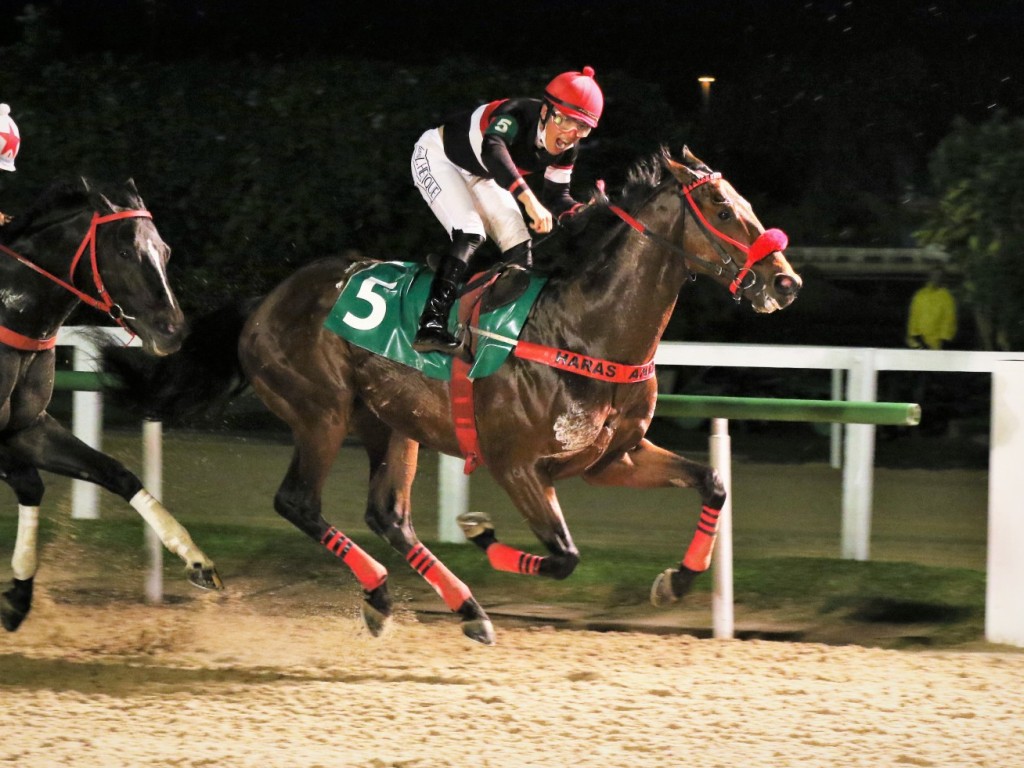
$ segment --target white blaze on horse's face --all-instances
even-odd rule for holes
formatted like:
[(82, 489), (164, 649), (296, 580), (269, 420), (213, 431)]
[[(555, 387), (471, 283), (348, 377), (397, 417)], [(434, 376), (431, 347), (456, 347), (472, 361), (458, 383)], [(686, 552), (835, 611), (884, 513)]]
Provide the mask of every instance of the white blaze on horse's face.
[(169, 299), (172, 306), (176, 306), (176, 299), (169, 283), (166, 271), (166, 266), (163, 254), (166, 252), (166, 246), (161, 239), (158, 246), (154, 237), (150, 236), (146, 238), (146, 247), (145, 249), (149, 256), (150, 261), (160, 278), (162, 291)]

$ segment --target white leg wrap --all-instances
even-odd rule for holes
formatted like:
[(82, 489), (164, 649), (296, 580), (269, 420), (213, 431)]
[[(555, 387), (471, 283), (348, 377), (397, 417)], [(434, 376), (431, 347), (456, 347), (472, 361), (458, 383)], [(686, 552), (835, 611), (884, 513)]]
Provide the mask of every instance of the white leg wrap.
[(26, 580), (34, 577), (38, 567), (37, 548), (37, 540), (39, 507), (19, 505), (19, 520), (14, 551), (12, 558), (12, 570), (14, 578), (20, 580)]
[(146, 490), (142, 489), (128, 502), (152, 528), (169, 551), (173, 552), (188, 564), (198, 563), (209, 564), (208, 559), (195, 545), (186, 529), (177, 521), (165, 507)]

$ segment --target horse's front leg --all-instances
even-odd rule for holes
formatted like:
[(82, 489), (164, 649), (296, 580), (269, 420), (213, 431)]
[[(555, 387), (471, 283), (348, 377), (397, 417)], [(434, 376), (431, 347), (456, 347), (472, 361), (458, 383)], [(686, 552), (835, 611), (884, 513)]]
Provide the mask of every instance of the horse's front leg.
[[(415, 441), (397, 434), (389, 434), (388, 440), (373, 440), (368, 436), (365, 442), (371, 461), (371, 479), (365, 521), (372, 531), (380, 536), (402, 555), (413, 569), (437, 592), (449, 609), (461, 617), (463, 633), (472, 640), (488, 645), (496, 642), (492, 623), (467, 586), (450, 571), (416, 536), (411, 517), (411, 489), (417, 467), (419, 444)], [(361, 434), (369, 435), (364, 429)]]
[(124, 498), (156, 532), (163, 544), (186, 563), (187, 579), (196, 586), (206, 589), (222, 589), (223, 585), (213, 562), (196, 546), (188, 532), (159, 501), (144, 488), (139, 478), (118, 461), (88, 446), (48, 415), (44, 414), (36, 424), (17, 433), (8, 440), (8, 448), (20, 461), (49, 472), (94, 483)]
[(718, 528), (718, 520), (726, 499), (725, 488), (717, 471), (712, 467), (685, 458), (643, 439), (636, 447), (604, 462), (599, 462), (582, 476), (591, 485), (642, 488), (670, 487), (695, 488), (701, 495), (702, 511), (692, 540), (678, 568), (667, 569), (655, 579), (651, 592), (651, 600), (654, 605), (661, 606), (675, 602), (688, 592), (695, 577), (709, 567)]
[(7, 631), (14, 632), (28, 616), (32, 603), (34, 580), (38, 566), (37, 539), (39, 510), (44, 491), (44, 485), (38, 471), (13, 459), (5, 453), (0, 458), (0, 478), (14, 490), (18, 500), (18, 525), (15, 544), (11, 562), (13, 578), (11, 587), (0, 596), (0, 622)]
[(458, 521), (468, 539), (484, 551), (493, 569), (527, 575), (544, 576), (560, 580), (566, 578), (574, 571), (581, 558), (566, 524), (550, 476), (534, 467), (516, 467), (504, 469), (491, 465), (492, 474), (508, 495), (529, 525), (534, 534), (545, 546), (549, 553), (546, 557), (530, 554), (498, 541), (490, 517), (480, 511), (461, 514)]

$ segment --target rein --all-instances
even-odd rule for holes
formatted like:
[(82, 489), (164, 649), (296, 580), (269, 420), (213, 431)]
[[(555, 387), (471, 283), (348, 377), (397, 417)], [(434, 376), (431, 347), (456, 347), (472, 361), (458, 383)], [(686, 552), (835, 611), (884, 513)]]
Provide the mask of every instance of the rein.
[[(743, 266), (739, 267), (729, 286), (730, 292), (737, 301), (741, 300), (743, 290), (753, 288), (756, 283), (756, 276), (752, 271), (752, 266), (774, 251), (784, 249), (788, 244), (788, 239), (784, 232), (778, 229), (765, 230), (750, 246), (740, 242), (720, 231), (709, 222), (700, 210), (692, 196), (692, 191), (703, 184), (722, 178), (722, 173), (713, 172), (682, 187), (682, 192), (696, 221), (709, 233), (738, 249), (746, 255), (746, 260)], [(644, 236), (691, 261), (695, 261), (716, 274), (722, 274), (725, 270), (723, 264), (714, 263), (688, 252), (665, 237), (649, 230), (646, 226), (618, 206), (609, 205), (609, 209), (633, 229)], [(733, 262), (723, 251), (717, 242), (712, 241), (723, 256), (725, 265)], [(749, 274), (753, 276), (753, 281), (745, 286), (743, 280)]]
[[(98, 225), (128, 218), (152, 218), (152, 214), (146, 210), (128, 210), (101, 216), (94, 212), (87, 232), (77, 250), (69, 268), (68, 281), (63, 280), (0, 243), (0, 250), (73, 294), (80, 300), (105, 313), (129, 333), (135, 336), (125, 323), (124, 319), (134, 319), (124, 313), (123, 309), (113, 301), (103, 283), (98, 267), (96, 243)], [(24, 351), (36, 351), (54, 348), (56, 344), (56, 338), (38, 340), (32, 339), (0, 326), (0, 342)], [(87, 247), (90, 253), (90, 264), (97, 297), (94, 297), (73, 286), (74, 273)]]

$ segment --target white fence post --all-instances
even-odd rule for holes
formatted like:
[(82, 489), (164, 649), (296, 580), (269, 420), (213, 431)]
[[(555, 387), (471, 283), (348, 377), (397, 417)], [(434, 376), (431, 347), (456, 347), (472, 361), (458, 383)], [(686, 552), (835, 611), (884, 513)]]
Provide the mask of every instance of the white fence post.
[(993, 370), (992, 409), (989, 466), (989, 498), (985, 632), (986, 640), (1024, 647), (1024, 512), (1017, 487), (1024, 462), (1024, 361), (999, 362)]
[[(875, 426), (870, 424), (847, 424), (846, 429), (845, 452), (843, 471), (841, 554), (843, 558), (864, 561), (869, 559), (873, 480)], [(876, 399), (877, 379), (873, 349), (862, 349), (856, 356), (848, 373), (846, 400), (868, 402)]]
[(731, 440), (728, 429), (728, 420), (717, 418), (711, 420), (711, 433), (709, 437), (709, 449), (710, 463), (718, 472), (726, 490), (726, 500), (719, 515), (718, 532), (712, 564), (713, 578), (712, 605), (712, 626), (714, 638), (729, 639), (734, 638), (734, 611), (731, 462)]
[[(102, 393), (87, 391), (74, 391), (72, 395), (72, 429), (74, 434), (89, 446), (100, 451), (102, 439), (103, 407)], [(72, 483), (72, 519), (99, 519), (99, 487), (91, 482), (75, 479)], [(75, 370), (92, 370), (96, 352), (94, 347), (81, 335), (76, 340), (73, 356), (73, 366)]]
[(468, 510), (469, 488), (469, 479), (464, 472), (465, 460), (440, 453), (438, 472), (438, 540), (442, 542), (463, 543), (467, 541), (457, 522), (457, 516)]
[[(144, 476), (143, 483), (147, 490), (156, 498), (162, 501), (162, 422), (145, 420), (142, 427)], [(145, 545), (149, 556), (149, 569), (145, 582), (145, 590), (146, 602), (154, 604), (161, 603), (163, 596), (163, 581), (162, 577), (163, 559), (163, 545), (156, 531), (150, 525), (144, 524)]]

